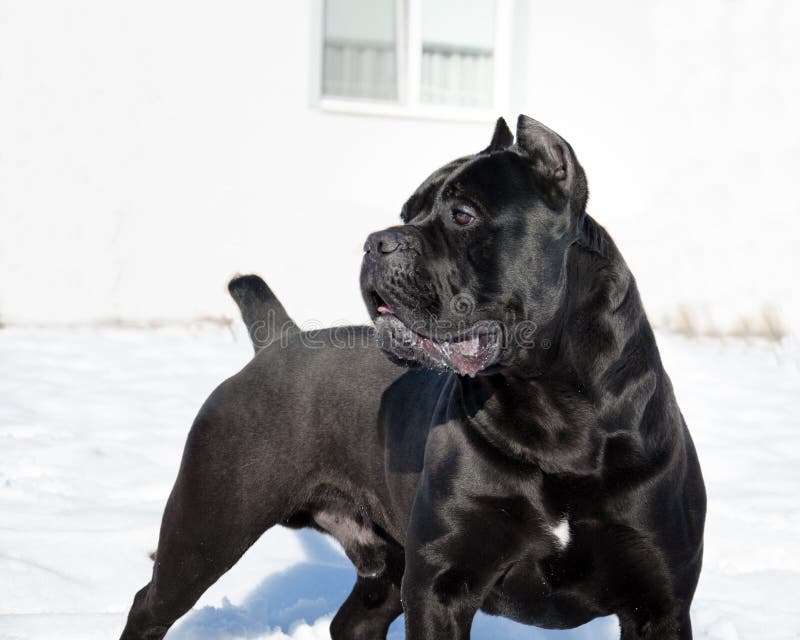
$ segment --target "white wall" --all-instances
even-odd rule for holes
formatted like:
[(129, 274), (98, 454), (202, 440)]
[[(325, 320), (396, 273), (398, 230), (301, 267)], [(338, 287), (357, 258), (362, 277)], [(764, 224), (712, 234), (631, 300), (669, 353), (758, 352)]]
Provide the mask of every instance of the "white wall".
[(793, 332), (800, 329), (800, 289), (795, 280), (800, 269), (797, 244), (800, 227), (800, 201), (797, 194), (800, 158), (800, 3), (789, 0), (616, 0), (612, 2), (565, 1), (556, 3), (536, 0), (527, 5), (527, 16), (517, 24), (517, 36), (528, 40), (526, 76), (517, 79), (515, 106), (550, 124), (571, 141), (590, 179), (590, 212), (611, 231), (638, 279), (651, 319), (661, 324), (680, 324), (680, 306), (688, 307), (698, 330), (736, 331), (744, 320), (757, 329), (764, 306), (773, 306)]
[[(313, 8), (311, 2), (144, 2), (0, 0), (0, 320), (9, 323), (56, 323), (107, 320), (178, 320), (234, 313), (223, 287), (232, 272), (256, 271), (263, 274), (298, 320), (363, 320), (357, 281), (362, 242), (368, 232), (396, 221), (401, 202), (433, 167), (486, 145), (491, 125), (355, 116), (321, 112), (312, 105)], [(571, 140), (590, 177), (591, 212), (613, 232), (636, 274), (653, 320), (675, 319), (679, 305), (688, 305), (701, 321), (730, 329), (743, 317), (758, 317), (764, 304), (775, 304), (789, 327), (800, 330), (800, 309), (794, 277), (799, 265), (793, 246), (800, 227), (795, 185), (800, 147), (799, 6), (790, 1), (720, 0), (700, 2), (519, 2), (515, 27), (512, 111), (523, 111), (553, 126)]]
[(46, 1), (3, 4), (0, 39), (3, 99), (0, 103), (3, 246), (0, 255), (0, 313), (5, 322), (72, 322), (119, 317), (133, 320), (189, 318), (233, 312), (223, 287), (236, 270), (262, 272), (296, 317), (326, 321), (364, 318), (357, 282), (362, 244), (368, 232), (397, 221), (402, 201), (431, 169), (455, 156), (487, 144), (487, 126), (446, 124), (322, 113), (310, 106), (312, 9), (310, 3), (241, 3), (201, 2), (112, 3), (98, 0), (73, 3)]

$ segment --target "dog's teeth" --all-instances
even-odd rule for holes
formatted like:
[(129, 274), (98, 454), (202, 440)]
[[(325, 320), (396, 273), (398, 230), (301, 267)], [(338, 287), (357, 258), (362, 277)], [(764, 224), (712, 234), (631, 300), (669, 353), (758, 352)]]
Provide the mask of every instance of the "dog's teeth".
[(464, 342), (463, 355), (471, 357), (477, 356), (479, 344), (477, 338), (473, 338)]

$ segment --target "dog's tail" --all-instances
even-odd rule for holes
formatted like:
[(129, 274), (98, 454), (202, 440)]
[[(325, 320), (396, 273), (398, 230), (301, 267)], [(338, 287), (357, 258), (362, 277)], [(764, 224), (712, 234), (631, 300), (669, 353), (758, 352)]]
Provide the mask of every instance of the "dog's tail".
[(227, 286), (230, 294), (239, 307), (243, 320), (247, 328), (256, 353), (282, 335), (297, 330), (298, 326), (294, 322), (263, 279), (256, 275), (244, 275), (233, 278)]

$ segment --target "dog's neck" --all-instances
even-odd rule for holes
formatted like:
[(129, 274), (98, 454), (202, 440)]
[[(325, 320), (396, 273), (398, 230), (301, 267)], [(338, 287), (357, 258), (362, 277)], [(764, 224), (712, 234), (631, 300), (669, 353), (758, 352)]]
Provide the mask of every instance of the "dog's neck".
[[(681, 423), (668, 377), (663, 370), (652, 330), (646, 318), (634, 279), (613, 241), (603, 228), (587, 216), (579, 240), (569, 248), (565, 302), (558, 317), (540, 330), (537, 346), (527, 351), (523, 366), (470, 380), (461, 378), (461, 396), (468, 422), (500, 448), (552, 471), (590, 469), (590, 460), (558, 460), (559, 442), (589, 432), (599, 424), (606, 430), (626, 429), (642, 434), (642, 451), (656, 450), (663, 439), (662, 424)], [(527, 424), (528, 428), (507, 433), (491, 433), (486, 424)], [(486, 413), (503, 413), (509, 419), (484, 421)]]
[(653, 334), (642, 304), (635, 279), (618, 249), (606, 230), (588, 215), (584, 214), (578, 238), (570, 248), (567, 263), (567, 296), (562, 315), (559, 319), (559, 358), (573, 369), (586, 386), (601, 390), (606, 387), (613, 372), (627, 370), (639, 354), (645, 353), (649, 364), (661, 370), (660, 359)]
[(616, 250), (610, 237), (603, 227), (587, 214), (585, 212), (581, 217), (578, 227), (578, 236), (574, 244), (607, 259), (609, 258), (610, 249)]
[(622, 378), (637, 375), (633, 369), (644, 359), (660, 378), (663, 372), (653, 333), (644, 311), (635, 280), (614, 242), (605, 229), (588, 215), (583, 215), (578, 238), (568, 249), (566, 262), (564, 303), (559, 313), (551, 322), (537, 330), (538, 338), (534, 347), (528, 350), (522, 367), (508, 371), (516, 379), (557, 380), (567, 383), (572, 382), (598, 395), (610, 387), (618, 387)]
[(547, 378), (569, 376), (577, 378), (585, 385), (601, 384), (604, 371), (616, 363), (633, 337), (645, 343), (654, 343), (634, 278), (616, 246), (606, 230), (588, 215), (584, 214), (578, 227), (577, 237), (567, 249), (562, 275), (562, 288), (560, 309), (551, 320), (536, 328), (535, 344), (520, 349), (517, 353), (518, 366), (509, 369), (507, 373), (516, 378)]

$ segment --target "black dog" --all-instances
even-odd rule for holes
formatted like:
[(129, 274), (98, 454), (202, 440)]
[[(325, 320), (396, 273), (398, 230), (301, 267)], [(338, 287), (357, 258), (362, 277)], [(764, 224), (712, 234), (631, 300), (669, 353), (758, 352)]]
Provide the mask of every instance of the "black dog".
[[(585, 213), (588, 184), (569, 143), (544, 126), (521, 115), (515, 140), (502, 119), (487, 150), (452, 162), (430, 176), (403, 207), (403, 225), (370, 235), (366, 243), (361, 286), (376, 329), (361, 327), (302, 334), (263, 282), (253, 275), (234, 280), (229, 286), (256, 343), (257, 354), (242, 371), (221, 385), (204, 404), (190, 432), (179, 474), (164, 514), (152, 581), (136, 595), (122, 638), (160, 638), (265, 530), (275, 525), (318, 528), (336, 537), (358, 570), (358, 582), (330, 625), (333, 639), (383, 639), (391, 621), (404, 611), (408, 640), (467, 639), (477, 610), (548, 628), (571, 628), (603, 615), (617, 614), (624, 639), (675, 640), (692, 638), (689, 610), (701, 566), (706, 495), (695, 449), (664, 370), (631, 273), (607, 233)], [(263, 344), (258, 332), (281, 326)]]

